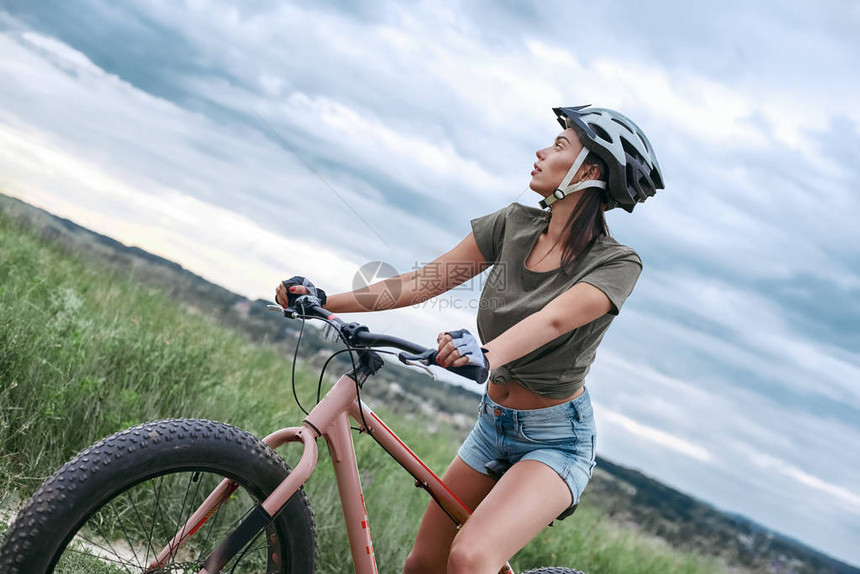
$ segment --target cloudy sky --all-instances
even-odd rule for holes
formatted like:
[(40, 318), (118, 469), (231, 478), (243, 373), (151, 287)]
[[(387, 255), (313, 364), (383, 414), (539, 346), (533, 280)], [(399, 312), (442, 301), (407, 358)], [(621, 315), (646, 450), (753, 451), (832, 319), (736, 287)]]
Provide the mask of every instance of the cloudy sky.
[[(638, 286), (606, 338), (588, 382), (597, 409), (600, 454), (853, 563), (860, 564), (860, 230), (856, 180), (860, 174), (859, 3), (833, 0), (818, 3), (730, 1), (694, 8), (688, 2), (520, 2), (276, 2), (140, 1), (121, 3), (6, 0), (0, 6), (0, 191), (167, 258), (249, 297), (269, 297), (278, 279), (303, 273), (331, 292), (349, 289), (359, 265), (379, 259), (404, 272), (450, 249), (469, 232), (469, 220), (511, 203), (536, 204), (538, 196), (526, 188), (535, 150), (550, 143), (558, 131), (550, 107), (590, 103), (618, 109), (638, 121), (657, 151), (668, 188), (634, 211), (608, 214), (614, 236), (637, 249), (646, 265)], [(359, 316), (373, 328), (433, 344), (437, 331), (474, 325), (478, 281), (470, 288), (420, 308)]]

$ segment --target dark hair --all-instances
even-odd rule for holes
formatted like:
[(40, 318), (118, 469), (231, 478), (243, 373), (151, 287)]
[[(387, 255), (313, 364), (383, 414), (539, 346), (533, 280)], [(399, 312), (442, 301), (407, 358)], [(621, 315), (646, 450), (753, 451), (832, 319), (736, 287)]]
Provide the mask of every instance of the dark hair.
[[(605, 190), (597, 187), (591, 187), (582, 191), (578, 202), (565, 225), (563, 233), (567, 238), (562, 251), (561, 268), (565, 274), (572, 275), (576, 272), (583, 255), (589, 251), (599, 237), (609, 236), (609, 229), (605, 218), (606, 198)], [(582, 165), (597, 166), (599, 180), (605, 181), (607, 171), (606, 164), (594, 153), (590, 151)]]

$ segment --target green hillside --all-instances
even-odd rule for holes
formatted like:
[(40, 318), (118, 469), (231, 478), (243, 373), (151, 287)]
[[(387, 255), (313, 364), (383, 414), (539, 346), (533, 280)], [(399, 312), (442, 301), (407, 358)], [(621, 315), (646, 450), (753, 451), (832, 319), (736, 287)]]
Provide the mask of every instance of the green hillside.
[[(0, 479), (5, 506), (14, 506), (75, 452), (106, 435), (139, 422), (165, 417), (194, 416), (226, 421), (260, 435), (301, 420), (288, 383), (290, 364), (279, 347), (252, 342), (246, 334), (220, 326), (204, 313), (191, 313), (164, 293), (104, 267), (83, 264), (78, 258), (49, 244), (34, 234), (0, 215)], [(720, 569), (700, 559), (679, 554), (611, 524), (586, 505), (574, 518), (548, 530), (516, 558), (518, 570), (542, 563), (572, 564), (596, 572), (714, 572)], [(385, 573), (400, 569), (427, 501), (398, 464), (390, 460), (367, 437), (358, 437), (358, 451), (379, 564)], [(325, 456), (307, 488), (319, 524), (322, 572), (350, 572), (349, 558), (333, 481)], [(439, 472), (455, 452), (459, 436), (442, 425), (428, 433), (429, 420), (416, 414), (407, 425), (402, 417), (377, 409), (421, 456)], [(299, 394), (309, 402), (315, 394), (316, 374), (298, 368)], [(283, 451), (288, 460), (297, 453), (286, 447)]]
[[(0, 514), (20, 503), (44, 478), (81, 448), (108, 434), (144, 420), (182, 416), (203, 417), (226, 421), (261, 435), (301, 420), (288, 382), (298, 323), (265, 311), (265, 301), (252, 302), (193, 275), (176, 264), (99, 235), (0, 194)], [(854, 572), (858, 571), (737, 517), (732, 517), (631, 470), (600, 459), (595, 478), (575, 516), (548, 529), (513, 560), (517, 570), (544, 564), (573, 565), (591, 572), (724, 572), (723, 561), (732, 565), (731, 572)], [(388, 364), (366, 387), (365, 398), (438, 473), (445, 468), (472, 420), (478, 396), (458, 387), (435, 382), (419, 372)], [(378, 559), (383, 572), (399, 572), (427, 501), (399, 466), (388, 459), (366, 436), (356, 439)], [(320, 535), (321, 572), (350, 572), (349, 557), (334, 485), (323, 448), (320, 466), (307, 488), (317, 518)], [(319, 368), (335, 347), (310, 326), (303, 337), (297, 371), (298, 395), (307, 406), (315, 400)], [(347, 369), (344, 361), (329, 366), (328, 380)], [(285, 446), (281, 451), (288, 461), (298, 453)]]

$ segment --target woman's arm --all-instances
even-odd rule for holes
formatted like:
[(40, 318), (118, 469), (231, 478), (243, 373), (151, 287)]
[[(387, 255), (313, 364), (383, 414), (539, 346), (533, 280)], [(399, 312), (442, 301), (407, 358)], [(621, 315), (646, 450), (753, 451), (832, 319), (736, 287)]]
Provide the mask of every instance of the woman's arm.
[[(485, 355), (491, 370), (528, 354), (548, 342), (564, 334), (601, 317), (612, 309), (612, 305), (608, 297), (599, 289), (587, 283), (579, 283), (554, 299), (541, 310), (520, 321), (484, 346), (488, 351)], [(440, 334), (438, 355), (446, 362), (442, 366), (462, 366), (468, 362), (468, 357), (461, 357), (451, 343), (450, 335)]]
[[(486, 268), (485, 261), (471, 232), (454, 248), (417, 270), (371, 284), (359, 293), (352, 291), (328, 296), (326, 308), (332, 312), (339, 313), (385, 310), (404, 307), (425, 301), (449, 290), (463, 283), (478, 274)], [(382, 296), (387, 289), (390, 294), (400, 293), (396, 300)]]

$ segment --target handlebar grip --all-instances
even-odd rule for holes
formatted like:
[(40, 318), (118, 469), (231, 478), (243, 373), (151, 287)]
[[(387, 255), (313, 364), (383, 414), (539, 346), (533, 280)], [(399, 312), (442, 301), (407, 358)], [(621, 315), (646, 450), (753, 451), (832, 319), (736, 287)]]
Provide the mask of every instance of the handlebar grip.
[(446, 367), (446, 369), (454, 373), (474, 381), (479, 384), (484, 384), (487, 380), (489, 376), (489, 370), (487, 367), (474, 365), (466, 365), (458, 367)]
[[(367, 347), (384, 346), (396, 347), (411, 353), (424, 353), (426, 348), (415, 343), (393, 336), (369, 332), (367, 327), (355, 322), (347, 323), (335, 314), (312, 301), (308, 301), (308, 304), (298, 308), (288, 308), (287, 312), (296, 313), (300, 311), (306, 316), (320, 318), (335, 323), (339, 331), (347, 337), (352, 343)], [(297, 318), (296, 316), (287, 314), (288, 317)], [(299, 298), (304, 297), (309, 297), (304, 295)]]
[[(446, 370), (472, 380), (479, 384), (483, 384), (487, 381), (489, 374), (489, 370), (486, 366), (468, 365), (457, 367), (444, 367)], [(437, 349), (427, 349), (425, 352), (417, 354), (400, 353), (399, 357), (401, 361), (410, 360), (418, 361), (428, 365), (436, 365)]]

